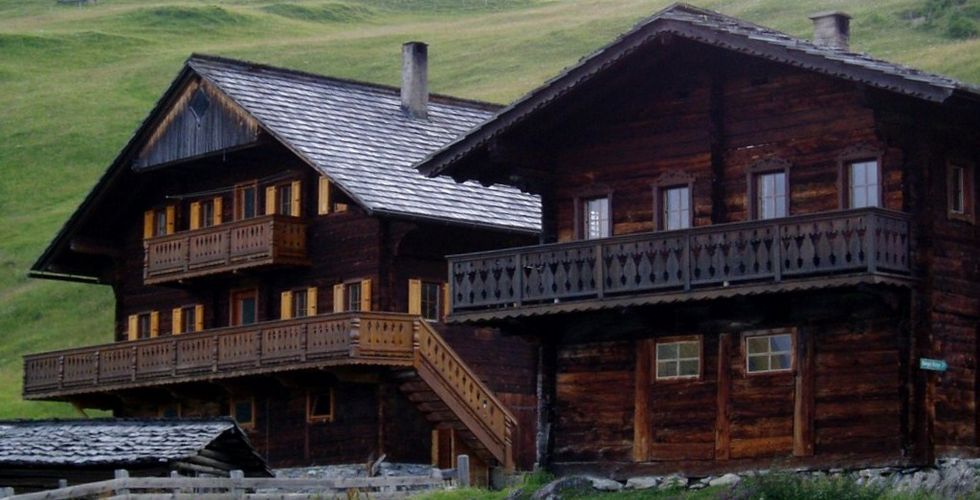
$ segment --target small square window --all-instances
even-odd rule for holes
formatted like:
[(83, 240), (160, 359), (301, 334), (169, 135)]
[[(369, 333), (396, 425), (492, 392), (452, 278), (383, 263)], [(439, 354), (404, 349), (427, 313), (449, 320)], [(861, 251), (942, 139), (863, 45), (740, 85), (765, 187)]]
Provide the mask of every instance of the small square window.
[(307, 418), (308, 422), (332, 422), (334, 419), (334, 392), (333, 388), (326, 388), (324, 389), (312, 390), (307, 393)]
[(685, 378), (696, 378), (700, 376), (701, 370), (701, 352), (700, 341), (660, 342), (656, 344), (656, 376), (657, 380)]
[(254, 398), (245, 398), (243, 399), (236, 399), (231, 401), (231, 416), (241, 427), (253, 427), (255, 422), (254, 405)]
[(792, 334), (763, 335), (750, 336), (746, 338), (746, 367), (748, 373), (757, 373), (787, 371), (792, 369)]

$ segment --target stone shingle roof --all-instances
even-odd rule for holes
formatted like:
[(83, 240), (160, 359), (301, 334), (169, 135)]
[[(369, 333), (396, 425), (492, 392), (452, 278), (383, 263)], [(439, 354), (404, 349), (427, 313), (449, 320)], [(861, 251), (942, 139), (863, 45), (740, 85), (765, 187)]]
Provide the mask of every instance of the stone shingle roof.
[(87, 466), (130, 465), (173, 462), (194, 456), (224, 435), (234, 436), (238, 441), (239, 454), (247, 449), (249, 457), (248, 464), (238, 464), (245, 468), (258, 467), (265, 471), (265, 465), (251, 447), (241, 430), (229, 419), (186, 420), (101, 418), (77, 420), (0, 421), (0, 466)]
[(492, 116), (496, 106), (449, 98), (432, 97), (429, 104), (428, 119), (413, 119), (401, 109), (399, 91), (395, 88), (331, 78), (210, 56), (193, 55), (188, 61), (188, 66), (227, 95), (256, 119), (269, 132), (372, 212), (431, 219), (537, 233), (540, 227), (540, 202), (538, 198), (507, 186), (484, 187), (474, 182), (457, 183), (448, 178), (428, 179), (413, 168), (416, 162)]

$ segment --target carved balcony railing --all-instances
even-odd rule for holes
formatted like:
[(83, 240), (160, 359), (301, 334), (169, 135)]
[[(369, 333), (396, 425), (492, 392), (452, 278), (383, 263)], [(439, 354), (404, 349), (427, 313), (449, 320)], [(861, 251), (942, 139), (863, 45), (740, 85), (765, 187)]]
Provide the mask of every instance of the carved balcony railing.
[(542, 309), (572, 301), (603, 300), (642, 295), (674, 294), (733, 287), (737, 285), (779, 283), (856, 275), (906, 277), (911, 274), (908, 214), (875, 208), (866, 208), (777, 219), (715, 225), (688, 229), (450, 256), (451, 314), (481, 313), (492, 319), (494, 311), (528, 308)]
[(267, 215), (149, 239), (144, 242), (144, 283), (157, 284), (247, 268), (270, 265), (309, 265), (306, 240), (306, 223), (303, 219), (281, 215)]
[(330, 314), (217, 329), (24, 356), (24, 397), (30, 400), (109, 391), (125, 388), (184, 382), (220, 377), (237, 376), (328, 365), (363, 364), (411, 367), (414, 359), (415, 317), (404, 314), (372, 312)]

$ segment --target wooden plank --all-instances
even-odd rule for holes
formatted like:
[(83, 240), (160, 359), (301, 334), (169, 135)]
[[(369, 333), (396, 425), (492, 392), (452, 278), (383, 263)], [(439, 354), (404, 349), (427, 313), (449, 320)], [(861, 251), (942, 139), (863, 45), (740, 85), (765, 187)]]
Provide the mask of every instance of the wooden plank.
[(648, 460), (650, 456), (650, 429), (649, 410), (651, 366), (651, 354), (653, 347), (653, 340), (649, 339), (636, 341), (635, 393), (633, 451), (633, 461), (640, 462)]
[(794, 406), (794, 433), (793, 452), (794, 456), (812, 456), (814, 452), (815, 385), (815, 371), (816, 355), (814, 334), (807, 328), (800, 328), (797, 332), (796, 342), (798, 366), (795, 383)]
[(732, 334), (723, 333), (719, 335), (718, 363), (717, 404), (717, 414), (715, 428), (716, 433), (714, 459), (719, 460), (726, 460), (730, 459), (731, 441), (731, 435), (729, 409), (731, 386), (731, 368), (730, 364), (732, 347)]

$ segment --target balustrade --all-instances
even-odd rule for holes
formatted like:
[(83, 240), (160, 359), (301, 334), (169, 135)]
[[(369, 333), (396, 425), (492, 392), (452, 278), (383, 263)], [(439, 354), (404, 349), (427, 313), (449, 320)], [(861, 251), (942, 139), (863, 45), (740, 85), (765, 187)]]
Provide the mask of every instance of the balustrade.
[(458, 312), (621, 296), (669, 291), (683, 291), (750, 283), (782, 282), (787, 280), (859, 273), (909, 275), (909, 220), (906, 214), (875, 208), (853, 210), (761, 221), (716, 225), (669, 232), (650, 233), (454, 256), (450, 257), (451, 299), (452, 312)]

